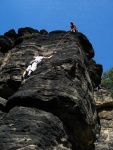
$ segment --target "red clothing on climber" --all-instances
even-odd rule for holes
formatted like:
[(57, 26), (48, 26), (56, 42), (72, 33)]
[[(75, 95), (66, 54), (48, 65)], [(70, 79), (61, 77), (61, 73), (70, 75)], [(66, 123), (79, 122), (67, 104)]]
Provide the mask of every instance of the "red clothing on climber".
[(72, 22), (70, 22), (71, 27), (70, 25), (71, 28), (71, 32), (77, 32), (78, 30), (74, 23)]

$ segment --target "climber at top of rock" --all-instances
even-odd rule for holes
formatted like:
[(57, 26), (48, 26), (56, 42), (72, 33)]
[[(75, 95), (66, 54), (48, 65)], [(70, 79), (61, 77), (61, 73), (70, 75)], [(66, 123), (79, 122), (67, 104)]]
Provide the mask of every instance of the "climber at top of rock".
[(70, 25), (71, 31), (72, 32), (77, 32), (79, 30), (77, 28), (73, 22), (70, 22), (71, 27)]

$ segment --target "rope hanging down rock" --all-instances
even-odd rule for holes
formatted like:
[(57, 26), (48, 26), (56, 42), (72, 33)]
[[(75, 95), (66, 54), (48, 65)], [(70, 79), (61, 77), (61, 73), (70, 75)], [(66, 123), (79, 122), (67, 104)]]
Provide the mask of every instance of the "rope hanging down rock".
[(53, 50), (53, 53), (55, 53), (55, 51), (57, 48), (62, 42), (66, 36), (70, 34), (71, 30), (67, 32), (57, 44), (55, 47), (55, 50)]
[(55, 48), (59, 47), (58, 46), (63, 40), (71, 31), (68, 31), (57, 44)]

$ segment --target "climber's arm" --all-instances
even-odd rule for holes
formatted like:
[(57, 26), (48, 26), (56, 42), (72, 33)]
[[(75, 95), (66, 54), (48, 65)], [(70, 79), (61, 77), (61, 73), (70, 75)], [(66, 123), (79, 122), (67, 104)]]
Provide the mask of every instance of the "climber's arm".
[(48, 60), (52, 58), (54, 56), (52, 55), (51, 55), (47, 57), (43, 57), (44, 60)]

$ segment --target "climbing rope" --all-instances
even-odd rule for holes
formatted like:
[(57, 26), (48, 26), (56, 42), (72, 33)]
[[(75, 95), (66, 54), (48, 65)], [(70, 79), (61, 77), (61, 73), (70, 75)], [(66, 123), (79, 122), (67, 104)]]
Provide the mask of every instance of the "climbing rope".
[(62, 42), (66, 36), (70, 34), (71, 30), (67, 32), (57, 44), (55, 47), (55, 50), (53, 50), (53, 54), (54, 53), (56, 49)]
[(70, 34), (71, 31), (68, 31), (62, 38), (58, 43), (55, 48), (57, 48), (60, 43), (61, 45), (61, 43), (65, 37), (69, 34)]

